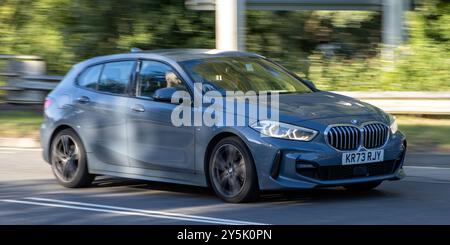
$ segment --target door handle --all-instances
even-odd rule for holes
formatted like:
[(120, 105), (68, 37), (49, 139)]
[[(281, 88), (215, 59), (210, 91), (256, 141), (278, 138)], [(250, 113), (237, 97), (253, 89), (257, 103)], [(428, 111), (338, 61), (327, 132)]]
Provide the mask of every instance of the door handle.
[(138, 104), (135, 105), (130, 109), (136, 112), (144, 112), (145, 110), (145, 109), (142, 105)]
[(90, 101), (90, 99), (89, 98), (85, 96), (82, 96), (77, 99), (79, 103), (86, 104), (84, 103), (89, 103)]

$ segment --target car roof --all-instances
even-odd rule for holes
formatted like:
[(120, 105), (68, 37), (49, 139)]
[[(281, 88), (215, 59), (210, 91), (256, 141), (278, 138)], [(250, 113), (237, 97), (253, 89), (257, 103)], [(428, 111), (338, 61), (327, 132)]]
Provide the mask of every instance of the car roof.
[(177, 61), (182, 61), (194, 59), (199, 59), (217, 57), (241, 56), (250, 56), (261, 57), (259, 55), (252, 53), (237, 51), (232, 51), (213, 49), (159, 49), (161, 50), (143, 51), (141, 53), (153, 54), (157, 54)]
[(124, 59), (137, 58), (143, 58), (165, 60), (170, 60), (178, 62), (195, 59), (199, 59), (219, 57), (237, 57), (241, 56), (252, 57), (263, 57), (259, 55), (252, 53), (237, 51), (231, 51), (212, 49), (161, 49), (157, 50), (139, 51), (117, 54), (102, 56), (95, 57), (79, 63), (80, 66), (89, 65), (99, 62), (104, 62), (110, 60)]

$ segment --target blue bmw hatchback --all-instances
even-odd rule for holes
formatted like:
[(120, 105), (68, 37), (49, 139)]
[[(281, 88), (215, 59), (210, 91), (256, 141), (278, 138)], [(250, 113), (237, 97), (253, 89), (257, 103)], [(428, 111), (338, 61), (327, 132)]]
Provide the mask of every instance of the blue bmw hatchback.
[[(45, 103), (45, 119), (41, 127), (41, 141), (44, 159), (51, 164), (53, 173), (60, 184), (67, 187), (81, 187), (89, 185), (97, 175), (104, 175), (211, 187), (219, 197), (228, 202), (242, 202), (255, 200), (260, 190), (305, 189), (320, 187), (342, 186), (350, 190), (369, 190), (376, 187), (384, 180), (399, 180), (405, 175), (402, 168), (406, 149), (405, 136), (399, 131), (394, 117), (371, 105), (348, 97), (316, 89), (313, 83), (302, 79), (275, 63), (259, 55), (243, 52), (189, 49), (142, 51), (93, 58), (75, 65), (58, 86), (48, 96)], [(246, 119), (244, 125), (178, 125), (174, 124), (174, 111), (183, 106), (184, 110), (202, 115), (211, 113), (208, 106), (217, 101), (205, 100), (199, 103), (186, 102), (189, 98), (174, 99), (174, 95), (181, 92), (193, 98), (203, 98), (206, 92), (216, 91), (215, 95), (238, 90), (244, 92), (253, 91), (256, 97), (271, 91), (278, 94), (276, 98), (277, 120), (268, 119), (251, 121), (247, 111), (240, 115)], [(247, 108), (253, 106), (251, 100), (239, 100)]]

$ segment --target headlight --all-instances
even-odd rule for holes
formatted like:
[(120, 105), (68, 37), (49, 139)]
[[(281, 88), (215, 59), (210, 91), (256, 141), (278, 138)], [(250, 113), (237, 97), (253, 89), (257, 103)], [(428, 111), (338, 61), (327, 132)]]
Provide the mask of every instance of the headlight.
[(394, 116), (390, 116), (390, 129), (392, 134), (395, 134), (396, 133), (398, 129), (398, 125), (395, 117)]
[(277, 138), (296, 140), (303, 141), (310, 141), (316, 136), (318, 132), (314, 130), (301, 127), (289, 124), (274, 121), (265, 120), (259, 121), (251, 125), (251, 127), (262, 134), (266, 136)]

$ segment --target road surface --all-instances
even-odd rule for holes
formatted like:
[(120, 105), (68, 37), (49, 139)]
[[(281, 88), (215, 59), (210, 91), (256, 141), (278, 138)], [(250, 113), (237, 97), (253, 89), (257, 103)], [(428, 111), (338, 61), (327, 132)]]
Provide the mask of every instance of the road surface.
[(450, 224), (450, 166), (442, 162), (426, 163), (413, 166), (407, 162), (406, 170), (408, 177), (400, 181), (384, 183), (375, 190), (366, 193), (354, 194), (338, 188), (278, 193), (264, 193), (259, 202), (247, 204), (230, 204), (222, 202), (208, 189), (188, 186), (103, 177), (94, 182), (93, 187), (82, 189), (68, 189), (58, 185), (52, 175), (49, 165), (42, 161), (40, 149), (30, 149), (0, 148), (0, 224), (221, 224)]

